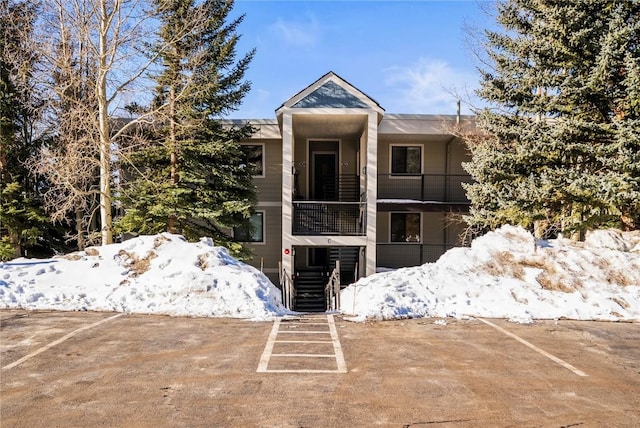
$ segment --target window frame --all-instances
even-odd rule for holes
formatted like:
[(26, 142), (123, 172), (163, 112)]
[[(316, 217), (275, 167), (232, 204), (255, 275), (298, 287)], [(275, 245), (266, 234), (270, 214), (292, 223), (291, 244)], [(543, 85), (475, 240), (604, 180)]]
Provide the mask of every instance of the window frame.
[[(420, 144), (415, 144), (392, 143), (389, 147), (389, 177), (392, 179), (416, 179), (420, 178), (424, 173), (424, 145)], [(407, 148), (416, 147), (420, 149), (420, 172), (416, 173), (403, 173), (393, 172), (393, 168), (394, 164), (393, 160), (394, 148), (398, 147)]]
[(242, 147), (247, 146), (260, 146), (261, 148), (261, 167), (262, 173), (258, 175), (253, 175), (252, 173), (252, 178), (265, 178), (266, 176), (266, 160), (265, 162), (266, 154), (266, 147), (265, 143), (252, 142), (248, 142), (246, 143), (242, 143), (238, 144)]
[[(260, 215), (262, 219), (261, 230), (262, 240), (258, 241), (259, 240), (241, 240), (236, 237), (236, 232), (237, 228), (233, 227), (233, 236), (236, 241), (243, 243), (255, 245), (266, 245), (266, 210), (256, 210), (252, 216)], [(253, 236), (248, 236), (251, 238)]]
[[(408, 212), (389, 212), (388, 225), (388, 242), (394, 244), (422, 244), (423, 240), (423, 216), (421, 212)], [(393, 223), (392, 219), (394, 215), (419, 215), (419, 239), (416, 241), (407, 241), (406, 239), (403, 241), (393, 241)], [(406, 235), (406, 219), (405, 221), (405, 237)]]

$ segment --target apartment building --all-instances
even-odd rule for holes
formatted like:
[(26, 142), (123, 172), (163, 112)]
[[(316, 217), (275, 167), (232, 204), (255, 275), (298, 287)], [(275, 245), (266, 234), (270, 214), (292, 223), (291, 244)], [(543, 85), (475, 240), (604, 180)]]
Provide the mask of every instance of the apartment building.
[(329, 72), (282, 104), (276, 111), (274, 119), (249, 120), (256, 129), (252, 137), (242, 143), (248, 162), (254, 166), (258, 201), (251, 231), (235, 230), (236, 237), (250, 243), (254, 254), (253, 265), (262, 269), (274, 283), (282, 285), (286, 304), (293, 309), (304, 311), (321, 311), (333, 306), (329, 280), (336, 282), (336, 274), (343, 287), (360, 277), (370, 275), (383, 268), (400, 268), (434, 261), (450, 247), (464, 245), (460, 238), (464, 228), (459, 216), (470, 208), (461, 184), (472, 180), (460, 165), (470, 157), (464, 142), (451, 133), (455, 127), (474, 128), (474, 117), (454, 115), (389, 114), (374, 100), (334, 73)]

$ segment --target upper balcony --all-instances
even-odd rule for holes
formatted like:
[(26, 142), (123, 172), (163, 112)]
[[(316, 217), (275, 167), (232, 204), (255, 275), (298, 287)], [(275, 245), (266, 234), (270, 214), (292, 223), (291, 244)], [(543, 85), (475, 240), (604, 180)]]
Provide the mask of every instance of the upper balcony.
[(366, 219), (364, 215), (366, 205), (361, 199), (359, 187), (359, 177), (355, 175), (334, 175), (322, 177), (318, 182), (317, 189), (314, 193), (314, 200), (293, 200), (293, 219), (292, 226), (294, 235), (364, 236), (366, 232)]
[(472, 178), (467, 174), (378, 174), (377, 204), (379, 211), (391, 211), (411, 209), (423, 211), (435, 211), (450, 210), (467, 211), (470, 202), (462, 185), (464, 183), (472, 183)]

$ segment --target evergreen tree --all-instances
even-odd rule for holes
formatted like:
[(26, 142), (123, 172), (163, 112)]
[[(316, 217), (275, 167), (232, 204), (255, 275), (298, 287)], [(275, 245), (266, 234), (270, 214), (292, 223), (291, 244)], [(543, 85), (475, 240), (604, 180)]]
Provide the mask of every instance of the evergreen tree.
[(157, 78), (158, 86), (155, 105), (167, 105), (156, 118), (159, 124), (155, 130), (145, 129), (155, 143), (133, 156), (132, 161), (135, 168), (124, 166), (129, 174), (134, 170), (140, 173), (122, 189), (125, 214), (119, 222), (120, 230), (141, 233), (156, 233), (165, 230), (182, 234), (192, 240), (206, 235), (213, 237), (217, 244), (226, 246), (236, 255), (244, 254), (242, 246), (234, 242), (229, 232), (231, 228), (248, 225), (256, 192), (251, 182), (251, 172), (241, 163), (242, 155), (238, 142), (252, 133), (251, 126), (232, 127), (222, 124), (219, 118), (238, 107), (251, 85), (244, 80), (244, 74), (253, 56), (253, 50), (236, 62), (237, 29), (244, 17), (228, 20), (234, 1), (214, 0), (156, 0), (155, 4), (161, 24), (159, 35), (165, 48), (161, 53), (161, 72)]
[(35, 129), (39, 119), (41, 102), (35, 91), (33, 74), (37, 59), (32, 40), (33, 32), (33, 23), (37, 12), (33, 3), (5, 0), (0, 0), (0, 239), (0, 259), (4, 260), (20, 256), (37, 256), (50, 255), (53, 249), (61, 247), (61, 231), (52, 226), (43, 208), (42, 201), (39, 196), (39, 191), (45, 184), (40, 178), (32, 176), (26, 167), (26, 162), (43, 143), (43, 139), (36, 135)]
[(590, 229), (613, 226), (634, 229), (639, 227), (640, 195), (638, 97), (637, 86), (640, 26), (640, 2), (629, 0), (611, 0), (562, 2), (547, 0), (505, 0), (497, 4), (497, 19), (504, 32), (486, 31), (487, 56), (491, 69), (481, 70), (482, 81), (479, 95), (492, 106), (478, 113), (478, 122), (483, 134), (469, 143), (473, 160), (464, 166), (477, 181), (466, 188), (472, 204), (467, 221), (471, 227), (480, 230), (494, 228), (506, 223), (518, 224), (535, 230), (541, 236), (556, 230), (579, 235)]

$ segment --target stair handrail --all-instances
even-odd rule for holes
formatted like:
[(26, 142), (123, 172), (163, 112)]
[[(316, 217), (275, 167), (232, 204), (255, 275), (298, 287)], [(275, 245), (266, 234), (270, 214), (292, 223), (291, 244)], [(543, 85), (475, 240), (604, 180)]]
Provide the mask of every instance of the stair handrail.
[(292, 309), (295, 296), (295, 290), (293, 285), (293, 281), (290, 275), (286, 271), (282, 265), (282, 262), (278, 262), (279, 268), (279, 277), (280, 285), (282, 296), (282, 301), (286, 309)]
[(334, 271), (333, 270), (325, 287), (325, 293), (327, 301), (327, 311), (333, 311), (339, 309), (340, 305), (340, 261), (336, 259)]
[(358, 262), (355, 262), (354, 267), (354, 283), (358, 281), (359, 277), (359, 267)]

